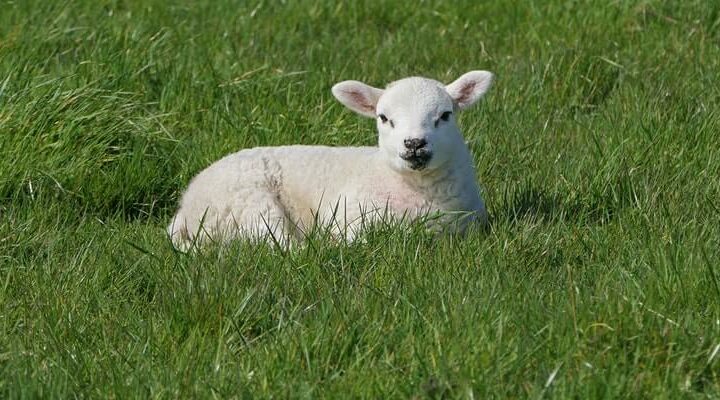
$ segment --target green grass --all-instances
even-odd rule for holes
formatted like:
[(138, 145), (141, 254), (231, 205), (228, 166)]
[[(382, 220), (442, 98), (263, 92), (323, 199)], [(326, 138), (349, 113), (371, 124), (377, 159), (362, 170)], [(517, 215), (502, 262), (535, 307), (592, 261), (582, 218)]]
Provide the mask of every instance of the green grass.
[[(199, 398), (718, 398), (720, 393), (720, 3), (709, 1), (488, 1), (436, 2), (390, 1), (339, 3), (320, 1), (284, 2), (85, 0), (72, 1), (0, 0), (0, 398)], [(376, 85), (413, 74), (448, 81), (473, 68), (495, 71), (497, 82), (481, 105), (462, 115), (460, 122), (473, 152), (492, 222), (491, 231), (462, 238), (432, 238), (418, 228), (379, 227), (366, 234), (364, 243), (336, 244), (314, 234), (305, 245), (286, 254), (270, 247), (238, 243), (187, 255), (174, 252), (163, 230), (173, 213), (180, 194), (193, 175), (223, 155), (248, 146), (293, 144), (374, 145), (373, 123), (348, 112), (332, 98), (329, 88), (339, 80), (358, 79)]]

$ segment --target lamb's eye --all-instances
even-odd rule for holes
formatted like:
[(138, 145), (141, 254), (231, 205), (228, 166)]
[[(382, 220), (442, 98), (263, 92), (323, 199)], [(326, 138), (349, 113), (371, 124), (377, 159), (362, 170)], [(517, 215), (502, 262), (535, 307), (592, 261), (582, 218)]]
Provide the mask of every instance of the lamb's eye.
[(379, 114), (378, 116), (380, 119), (382, 123), (386, 123), (388, 120), (388, 118), (383, 114)]
[(448, 121), (452, 112), (450, 111), (445, 111), (447, 112), (443, 112), (439, 118), (435, 120), (434, 125), (436, 126), (434, 127), (438, 127), (440, 120), (444, 121)]

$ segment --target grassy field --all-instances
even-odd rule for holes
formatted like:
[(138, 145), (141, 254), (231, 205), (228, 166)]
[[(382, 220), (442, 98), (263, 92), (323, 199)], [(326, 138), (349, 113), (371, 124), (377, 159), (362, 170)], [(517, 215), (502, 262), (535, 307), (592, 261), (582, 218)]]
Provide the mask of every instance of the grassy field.
[[(94, 0), (58, 1), (0, 0), (0, 398), (199, 398), (719, 398), (720, 389), (720, 3), (706, 0), (574, 1), (342, 2)], [(436, 240), (418, 228), (380, 227), (365, 234), (365, 243), (334, 244), (314, 234), (305, 246), (288, 253), (240, 242), (188, 255), (174, 252), (163, 230), (190, 178), (219, 157), (247, 146), (291, 144), (371, 145), (376, 142), (373, 121), (359, 118), (332, 99), (330, 87), (339, 80), (358, 79), (378, 86), (411, 74), (449, 81), (474, 68), (496, 72), (496, 84), (481, 104), (459, 119), (471, 147), (493, 223), (489, 232)]]

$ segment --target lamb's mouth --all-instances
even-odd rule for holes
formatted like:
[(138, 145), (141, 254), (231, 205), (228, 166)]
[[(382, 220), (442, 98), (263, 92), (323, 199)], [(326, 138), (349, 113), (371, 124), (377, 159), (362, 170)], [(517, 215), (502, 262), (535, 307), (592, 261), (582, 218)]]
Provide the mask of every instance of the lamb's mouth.
[(419, 149), (414, 151), (409, 150), (405, 152), (400, 154), (400, 158), (404, 160), (409, 163), (410, 168), (414, 170), (421, 170), (425, 168), (429, 162), (432, 157), (432, 153), (430, 151), (423, 149)]

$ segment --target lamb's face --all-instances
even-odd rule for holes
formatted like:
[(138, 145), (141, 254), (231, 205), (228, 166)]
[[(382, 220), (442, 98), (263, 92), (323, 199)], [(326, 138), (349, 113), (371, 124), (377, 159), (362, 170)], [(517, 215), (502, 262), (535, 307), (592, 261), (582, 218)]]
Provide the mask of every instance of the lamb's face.
[(384, 91), (356, 81), (345, 81), (333, 86), (333, 93), (338, 100), (354, 111), (366, 116), (376, 118), (379, 135), (379, 146), (389, 164), (398, 171), (420, 173), (442, 168), (466, 145), (455, 123), (454, 113), (475, 103), (488, 89), (492, 80), (492, 74), (485, 71), (474, 71), (466, 74), (447, 86), (434, 80), (416, 77), (403, 79), (390, 85)]
[(414, 171), (433, 170), (446, 164), (457, 151), (457, 146), (464, 146), (464, 141), (456, 125), (453, 114), (455, 107), (452, 99), (440, 82), (422, 78), (408, 78), (391, 84), (384, 92), (376, 105), (377, 125), (379, 136), (379, 145), (387, 160), (394, 169), (401, 171)]

